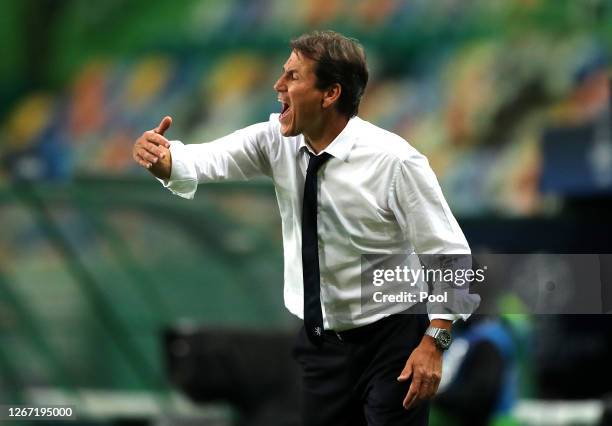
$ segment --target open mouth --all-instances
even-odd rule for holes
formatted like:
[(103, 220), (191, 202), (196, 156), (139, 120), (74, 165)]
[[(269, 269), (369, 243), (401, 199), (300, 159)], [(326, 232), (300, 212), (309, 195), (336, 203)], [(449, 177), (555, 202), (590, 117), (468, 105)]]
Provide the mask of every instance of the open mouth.
[(289, 104), (282, 102), (280, 103), (282, 104), (280, 118), (281, 120), (287, 116), (290, 109), (290, 108)]

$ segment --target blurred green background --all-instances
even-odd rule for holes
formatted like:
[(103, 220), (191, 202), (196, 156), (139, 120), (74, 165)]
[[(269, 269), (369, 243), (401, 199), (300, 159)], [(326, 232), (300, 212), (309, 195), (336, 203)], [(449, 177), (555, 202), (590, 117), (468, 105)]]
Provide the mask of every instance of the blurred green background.
[[(601, 0), (438, 0), (434, 1), (364, 0), (144, 0), (89, 2), (78, 0), (3, 0), (0, 18), (0, 374), (0, 402), (26, 402), (75, 397), (86, 406), (81, 390), (168, 397), (169, 386), (163, 370), (161, 331), (176, 323), (287, 331), (298, 325), (283, 308), (280, 223), (271, 185), (268, 181), (201, 186), (194, 202), (171, 196), (131, 159), (132, 142), (143, 132), (156, 126), (165, 114), (175, 119), (167, 137), (188, 143), (205, 142), (261, 120), (280, 109), (272, 87), (289, 52), (289, 40), (310, 29), (334, 29), (361, 40), (368, 55), (371, 78), (359, 116), (399, 134), (428, 156), (452, 208), (476, 246), (502, 250), (576, 250), (564, 240), (543, 240), (535, 235), (494, 234), (509, 224), (565, 221), (577, 212), (609, 211), (612, 188), (612, 147), (610, 133), (610, 53), (612, 49), (612, 2)], [(117, 415), (111, 398), (107, 415), (97, 413), (99, 421), (112, 421)], [(587, 236), (581, 249), (604, 250), (605, 243), (590, 245)], [(134, 401), (134, 410), (148, 412)]]

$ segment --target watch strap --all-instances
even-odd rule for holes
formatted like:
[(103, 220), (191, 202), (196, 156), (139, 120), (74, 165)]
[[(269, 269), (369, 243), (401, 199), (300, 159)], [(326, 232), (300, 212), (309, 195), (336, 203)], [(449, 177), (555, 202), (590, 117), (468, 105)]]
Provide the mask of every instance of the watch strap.
[(425, 334), (430, 336), (434, 338), (435, 339), (443, 329), (441, 328), (430, 326), (429, 326), (426, 331)]

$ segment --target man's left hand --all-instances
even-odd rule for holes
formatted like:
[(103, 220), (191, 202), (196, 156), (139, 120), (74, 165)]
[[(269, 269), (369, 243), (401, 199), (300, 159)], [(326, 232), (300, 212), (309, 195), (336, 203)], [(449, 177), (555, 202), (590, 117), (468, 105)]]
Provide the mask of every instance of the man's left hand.
[[(412, 381), (407, 394), (403, 402), (403, 408), (408, 409), (418, 402), (430, 399), (434, 397), (437, 391), (440, 382), (442, 371), (442, 351), (436, 347), (435, 343), (432, 337), (425, 335), (421, 341), (411, 354), (407, 361), (405, 366), (397, 380), (401, 382), (406, 382), (412, 376)], [(450, 328), (450, 321), (447, 326), (443, 328)]]

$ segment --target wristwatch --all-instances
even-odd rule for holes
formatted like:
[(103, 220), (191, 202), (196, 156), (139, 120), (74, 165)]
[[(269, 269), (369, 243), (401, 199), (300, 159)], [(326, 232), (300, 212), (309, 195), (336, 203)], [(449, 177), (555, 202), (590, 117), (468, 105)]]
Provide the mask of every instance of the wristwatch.
[(426, 331), (425, 334), (431, 336), (434, 340), (436, 346), (439, 350), (444, 351), (448, 349), (452, 342), (451, 333), (447, 330), (443, 328), (439, 328), (430, 326)]

